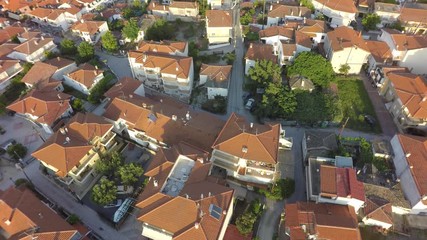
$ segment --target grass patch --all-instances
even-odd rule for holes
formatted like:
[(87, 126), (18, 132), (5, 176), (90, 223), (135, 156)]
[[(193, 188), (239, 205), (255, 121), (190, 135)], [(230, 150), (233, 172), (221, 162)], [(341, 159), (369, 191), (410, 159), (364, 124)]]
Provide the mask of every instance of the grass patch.
[[(355, 78), (349, 78), (341, 77), (337, 79), (338, 87), (338, 92), (340, 109), (343, 116), (342, 122), (345, 122), (348, 116), (349, 119), (346, 127), (355, 130), (367, 132), (381, 133), (381, 130), (374, 109), (367, 92), (364, 87), (363, 82)], [(373, 116), (377, 120), (374, 126), (372, 127), (367, 124), (364, 119), (365, 114)]]
[(87, 100), (87, 98), (88, 96), (81, 92), (73, 88), (72, 87), (65, 84), (63, 84), (64, 90), (63, 92), (65, 93), (73, 96), (80, 99)]

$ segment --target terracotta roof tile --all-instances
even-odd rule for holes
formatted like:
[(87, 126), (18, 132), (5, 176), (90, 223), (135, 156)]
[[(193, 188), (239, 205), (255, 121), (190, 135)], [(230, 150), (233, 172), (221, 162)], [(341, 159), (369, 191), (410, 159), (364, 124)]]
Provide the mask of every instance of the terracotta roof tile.
[(315, 0), (315, 1), (332, 9), (335, 10), (343, 12), (352, 13), (357, 13), (358, 11), (353, 1), (351, 0)]
[(390, 224), (393, 224), (392, 209), (392, 204), (388, 201), (384, 199), (378, 197), (372, 196), (370, 196), (366, 198), (366, 204), (364, 208), (364, 213), (366, 218), (373, 219), (382, 222)]
[(220, 10), (208, 10), (206, 11), (207, 27), (232, 27), (233, 25), (232, 13), (230, 11)]
[(350, 28), (343, 26), (336, 28), (332, 31), (328, 32), (327, 35), (330, 43), (331, 43), (333, 51), (339, 51), (345, 49), (343, 48), (352, 47), (357, 47), (369, 52), (366, 42), (362, 37), (361, 34)]
[(247, 235), (248, 236), (244, 236), (241, 234), (240, 233), (236, 226), (232, 224), (229, 224), (228, 226), (225, 234), (223, 240), (251, 240), (252, 238), (252, 233)]
[[(11, 73), (15, 72), (15, 70), (12, 71), (8, 71), (15, 68), (16, 66), (18, 71), (21, 68), (22, 69), (21, 65), (19, 60), (0, 60), (0, 85), (5, 79), (9, 78)], [(9, 72), (9, 74), (7, 73)], [(3, 76), (5, 77), (2, 77)]]
[(91, 34), (89, 35), (94, 35), (99, 29), (103, 24), (107, 24), (107, 22), (105, 21), (86, 21), (82, 22), (78, 22), (74, 24), (71, 28), (74, 31), (85, 32)]
[(387, 74), (388, 79), (392, 82), (395, 90), (402, 103), (408, 110), (411, 116), (416, 118), (425, 119), (427, 118), (427, 101), (425, 101), (427, 97), (427, 84), (426, 79), (420, 76), (410, 73), (392, 71)]
[(7, 42), (11, 40), (11, 38), (24, 32), (25, 32), (25, 28), (17, 26), (8, 26), (3, 29), (0, 29), (0, 44)]
[(306, 19), (305, 24), (298, 29), (299, 31), (307, 34), (320, 33), (325, 33), (327, 29), (327, 27), (325, 21), (319, 20), (310, 19)]
[(37, 117), (36, 121), (40, 123), (44, 123), (48, 125), (48, 126), (52, 126), (54, 122), (62, 116), (65, 112), (71, 108), (70, 102), (71, 95), (49, 89), (45, 90), (40, 90), (34, 89), (27, 94), (8, 106), (7, 108), (12, 111), (22, 114), (30, 114)]
[(333, 166), (321, 165), (320, 172), (320, 195), (330, 196), (335, 197), (343, 197), (345, 198), (349, 197), (363, 201), (365, 201), (365, 194), (364, 192), (363, 183), (358, 181), (356, 178), (356, 173), (354, 169), (346, 168), (338, 168)]
[(59, 16), (65, 12), (63, 9), (59, 9), (41, 8), (36, 8), (27, 14), (40, 18), (47, 18), (51, 20), (56, 20)]
[[(35, 151), (33, 152), (32, 156), (58, 169), (57, 175), (64, 177), (74, 167), (79, 164), (79, 162), (93, 146), (89, 142), (95, 137), (103, 137), (113, 126), (103, 118), (89, 113), (83, 114), (78, 112), (68, 123), (65, 128), (67, 129), (63, 135), (60, 131), (55, 132), (46, 142)], [(70, 140), (68, 142), (66, 138)]]
[(65, 58), (60, 57), (56, 57), (45, 61), (45, 63), (56, 67), (59, 69), (61, 69), (70, 65), (76, 62), (73, 61)]
[(322, 203), (306, 202), (299, 202), (292, 204), (286, 204), (285, 208), (286, 218), (285, 227), (298, 232), (296, 235), (301, 237), (300, 229), (302, 229), (301, 225), (305, 225), (307, 233), (316, 234), (318, 238), (323, 239), (337, 240), (346, 239), (360, 240), (362, 239), (359, 231), (357, 218), (354, 212), (354, 208), (350, 206), (338, 205)]
[(53, 38), (46, 38), (43, 37), (39, 38), (33, 38), (21, 44), (14, 48), (15, 51), (29, 55), (40, 49), (46, 45), (52, 42), (53, 42)]
[(307, 34), (303, 32), (297, 30), (296, 32), (295, 30), (295, 43), (298, 45), (300, 45), (310, 49), (312, 48), (313, 43), (310, 36)]
[(399, 134), (398, 137), (403, 150), (404, 154), (410, 153), (410, 157), (406, 157), (406, 162), (407, 160), (409, 166), (414, 166), (410, 170), (421, 196), (427, 195), (427, 176), (425, 173), (427, 170), (427, 138), (420, 137), (409, 135), (405, 135)]
[(273, 26), (260, 31), (259, 32), (259, 36), (260, 38), (276, 36), (281, 36), (291, 39), (295, 38), (294, 37), (294, 30), (283, 26)]
[(134, 92), (143, 84), (142, 82), (129, 77), (123, 77), (113, 86), (106, 92), (105, 91), (104, 95), (112, 100), (116, 97), (128, 98), (132, 98), (135, 93)]
[(282, 51), (283, 56), (294, 56), (296, 53), (297, 48), (296, 44), (284, 43), (282, 43), (282, 45), (283, 53)]
[(48, 81), (57, 70), (57, 67), (41, 62), (36, 62), (23, 78), (21, 81), (28, 84), (35, 85), (39, 83), (44, 81)]
[(219, 87), (228, 88), (228, 83), (231, 75), (232, 65), (221, 66), (219, 65), (214, 65), (202, 64), (200, 71), (200, 75), (204, 75), (207, 76), (208, 80), (207, 85), (214, 87)]
[(377, 41), (369, 40), (371, 41), (366, 41), (368, 48), (376, 62), (382, 63), (387, 62), (391, 62), (392, 60), (392, 53), (387, 43), (381, 41)]
[(277, 63), (277, 59), (278, 57), (273, 54), (273, 45), (257, 43), (251, 43), (246, 53), (245, 58), (246, 59), (248, 59), (256, 61), (265, 60), (272, 61), (273, 63)]
[[(53, 239), (46, 236), (62, 236), (55, 239), (69, 239), (78, 232), (63, 219), (39, 200), (29, 189), (22, 189), (22, 190), (11, 187), (5, 191), (0, 193), (0, 214), (1, 221), (0, 222), (0, 227), (12, 237), (9, 239), (27, 239), (28, 234), (23, 232), (31, 232), (31, 227), (38, 227), (37, 235), (42, 237), (38, 239)], [(11, 222), (8, 226), (5, 222), (6, 218)]]
[(187, 46), (187, 42), (183, 42), (165, 41), (156, 42), (152, 41), (143, 41), (139, 43), (138, 47), (138, 51), (141, 52), (154, 52), (170, 54), (174, 54), (177, 52), (181, 52), (182, 54), (185, 50)]
[(311, 14), (311, 10), (306, 7), (302, 6), (293, 6), (277, 4), (273, 4), (272, 6), (272, 10), (268, 12), (268, 17), (275, 18), (283, 18), (286, 16), (294, 16), (310, 18)]
[(93, 86), (95, 78), (102, 74), (103, 74), (104, 70), (99, 69), (92, 65), (88, 63), (82, 64), (84, 65), (79, 66), (79, 68), (72, 72), (67, 75), (70, 78), (82, 84), (88, 88), (89, 89)]
[(212, 148), (217, 149), (238, 157), (250, 160), (276, 164), (277, 162), (279, 144), (280, 126), (279, 124), (266, 124), (264, 125), (254, 124), (252, 128), (250, 126), (251, 124), (241, 117), (233, 113), (229, 118), (212, 147)]
[(427, 23), (427, 9), (415, 8), (411, 8), (403, 7), (400, 12), (400, 15), (398, 19), (404, 23), (406, 22), (425, 23), (423, 24)]
[(196, 1), (172, 1), (170, 5), (169, 4), (169, 8), (173, 8), (190, 9), (197, 9), (198, 7), (198, 2)]

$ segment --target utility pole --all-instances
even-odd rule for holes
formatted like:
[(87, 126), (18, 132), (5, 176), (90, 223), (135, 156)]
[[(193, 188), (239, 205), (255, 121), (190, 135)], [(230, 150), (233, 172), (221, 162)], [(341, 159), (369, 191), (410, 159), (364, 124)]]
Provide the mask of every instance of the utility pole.
[(343, 131), (349, 120), (349, 117), (347, 117), (347, 118), (341, 129), (338, 137), (340, 137), (341, 136)]

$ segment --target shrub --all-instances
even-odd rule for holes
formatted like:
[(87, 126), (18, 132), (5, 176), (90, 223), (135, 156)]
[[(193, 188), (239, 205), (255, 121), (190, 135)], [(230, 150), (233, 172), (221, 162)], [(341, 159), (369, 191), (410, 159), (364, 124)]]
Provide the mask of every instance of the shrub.
[(74, 214), (70, 214), (72, 215), (68, 216), (67, 221), (69, 224), (73, 225), (79, 222), (80, 220), (78, 216)]
[(27, 153), (27, 148), (20, 143), (16, 143), (18, 144), (14, 144), (8, 147), (7, 150), (8, 155), (13, 159), (17, 161), (18, 160), (25, 157)]
[(285, 178), (287, 179), (280, 179), (274, 183), (269, 185), (268, 189), (260, 189), (259, 192), (264, 195), (268, 198), (274, 200), (282, 200), (286, 198), (288, 198), (294, 193), (295, 189), (295, 183), (293, 179)]

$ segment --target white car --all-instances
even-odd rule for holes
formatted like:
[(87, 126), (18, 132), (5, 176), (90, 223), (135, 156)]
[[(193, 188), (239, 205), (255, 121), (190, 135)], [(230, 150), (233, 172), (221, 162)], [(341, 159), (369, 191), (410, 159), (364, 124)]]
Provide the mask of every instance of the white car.
[(247, 110), (251, 110), (254, 104), (255, 100), (252, 98), (248, 99), (248, 100), (245, 106), (245, 107)]
[(133, 192), (134, 188), (132, 186), (128, 186), (121, 185), (117, 186), (117, 194), (129, 194)]
[(123, 201), (121, 200), (123, 199), (117, 199), (116, 201), (111, 203), (104, 206), (104, 208), (107, 208), (120, 207)]

